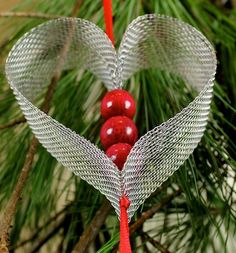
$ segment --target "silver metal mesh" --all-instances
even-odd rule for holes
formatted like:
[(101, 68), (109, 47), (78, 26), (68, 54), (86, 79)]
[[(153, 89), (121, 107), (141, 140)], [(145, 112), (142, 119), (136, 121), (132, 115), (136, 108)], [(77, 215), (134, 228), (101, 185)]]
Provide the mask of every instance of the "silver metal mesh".
[[(121, 43), (118, 54), (105, 34), (95, 25), (85, 20), (72, 18), (63, 18), (51, 21), (39, 26), (32, 30), (19, 40), (10, 53), (6, 65), (6, 71), (7, 77), (22, 110), (33, 132), (45, 148), (61, 163), (101, 192), (109, 199), (119, 216), (119, 200), (123, 191), (132, 202), (128, 210), (129, 219), (150, 194), (178, 169), (194, 150), (202, 136), (207, 122), (212, 94), (213, 81), (216, 67), (216, 60), (213, 48), (203, 35), (191, 26), (172, 18), (159, 15), (145, 15), (134, 20), (129, 26)], [(36, 97), (41, 90), (48, 85), (58, 66), (63, 70), (80, 67), (86, 68), (95, 74), (106, 86), (109, 90), (121, 87), (126, 80), (137, 71), (147, 68), (158, 68), (178, 75), (199, 92), (197, 97), (185, 108), (172, 118), (148, 132), (137, 141), (130, 153), (121, 173), (110, 159), (100, 150), (90, 142), (64, 126), (44, 113), (33, 104)], [(69, 43), (68, 49), (62, 58), (63, 48)]]
[(130, 200), (131, 204), (128, 211), (129, 217), (132, 217), (136, 209), (143, 203), (146, 198), (178, 169), (194, 150), (201, 138), (205, 129), (210, 108), (210, 104), (212, 95), (213, 82), (216, 66), (216, 60), (214, 52), (210, 44), (203, 35), (191, 26), (175, 19), (163, 16), (147, 15), (138, 18), (130, 24), (125, 34), (119, 50), (118, 54), (122, 80), (126, 80), (137, 71), (146, 68), (155, 67), (179, 75), (189, 85), (196, 89), (199, 93), (197, 97), (185, 108), (179, 113), (172, 118), (148, 132), (137, 141), (131, 151), (125, 164), (122, 173), (123, 189)]

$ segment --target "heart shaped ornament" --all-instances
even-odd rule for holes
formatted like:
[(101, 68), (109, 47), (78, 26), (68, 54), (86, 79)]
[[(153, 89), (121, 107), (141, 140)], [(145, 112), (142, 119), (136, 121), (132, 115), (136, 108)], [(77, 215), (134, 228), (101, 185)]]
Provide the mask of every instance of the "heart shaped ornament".
[[(137, 18), (129, 25), (125, 33), (117, 53), (111, 42), (103, 31), (94, 24), (86, 20), (75, 18), (61, 18), (47, 22), (31, 30), (18, 41), (9, 54), (6, 64), (6, 75), (21, 108), (33, 132), (40, 142), (59, 162), (100, 191), (110, 201), (118, 216), (120, 216), (120, 199), (124, 195), (129, 199), (130, 205), (127, 211), (129, 221), (137, 209), (153, 191), (154, 191), (180, 167), (193, 151), (203, 135), (209, 114), (213, 88), (213, 82), (216, 69), (216, 59), (214, 50), (208, 41), (201, 33), (191, 26), (179, 20), (160, 15), (148, 14)], [(90, 71), (102, 81), (108, 90), (121, 89), (125, 81), (138, 71), (147, 68), (157, 68), (180, 76), (186, 83), (199, 92), (192, 102), (180, 112), (165, 122), (143, 135), (133, 146), (121, 172), (108, 156), (92, 143), (55, 120), (36, 107), (35, 100), (39, 93), (48, 85), (58, 69), (61, 71), (81, 67)]]

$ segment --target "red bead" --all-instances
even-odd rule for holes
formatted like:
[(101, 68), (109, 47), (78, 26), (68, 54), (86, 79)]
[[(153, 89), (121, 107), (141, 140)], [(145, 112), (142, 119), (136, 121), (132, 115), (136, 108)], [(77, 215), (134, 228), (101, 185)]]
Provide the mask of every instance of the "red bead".
[(123, 166), (132, 147), (131, 145), (124, 143), (117, 143), (108, 148), (106, 152), (107, 156), (116, 164), (119, 170), (122, 170)]
[(120, 89), (116, 89), (107, 93), (106, 94), (103, 99), (101, 105), (101, 114), (103, 118), (107, 119), (113, 116), (118, 116), (118, 115), (122, 116), (126, 116), (132, 119), (135, 114), (136, 109), (135, 102), (133, 98), (130, 93), (124, 90)]
[(125, 116), (114, 116), (116, 117), (112, 117), (105, 122), (102, 127), (100, 133), (100, 139), (103, 146), (106, 149), (112, 145), (116, 143), (127, 143), (131, 145), (133, 145), (136, 141), (138, 136), (136, 127), (132, 120)]

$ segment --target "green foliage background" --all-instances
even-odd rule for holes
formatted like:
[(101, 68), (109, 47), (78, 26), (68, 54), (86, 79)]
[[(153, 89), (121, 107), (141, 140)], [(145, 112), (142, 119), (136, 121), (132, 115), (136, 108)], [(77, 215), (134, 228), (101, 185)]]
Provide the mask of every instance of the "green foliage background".
[[(236, 189), (235, 185), (236, 157), (235, 141), (236, 107), (236, 13), (232, 3), (220, 4), (216, 1), (190, 0), (136, 0), (122, 1), (114, 0), (113, 4), (115, 36), (117, 48), (127, 26), (134, 18), (145, 13), (159, 13), (175, 17), (189, 23), (198, 29), (211, 41), (217, 52), (218, 64), (211, 115), (204, 137), (192, 156), (188, 160), (162, 187), (162, 191), (155, 194), (139, 209), (132, 221), (138, 220), (142, 213), (161, 201), (170, 193), (180, 189), (182, 194), (174, 198), (151, 219), (146, 221), (143, 227), (135, 232), (131, 237), (133, 252), (177, 252), (185, 253), (199, 252), (228, 253), (235, 252), (236, 246), (232, 239), (235, 235), (236, 223)], [(10, 235), (12, 252), (71, 252), (83, 231), (88, 226), (104, 200), (103, 196), (86, 183), (80, 180), (65, 169), (39, 145), (34, 161), (34, 164), (20, 201)], [(99, 110), (100, 102), (105, 90), (101, 82), (88, 72), (74, 70), (63, 73), (53, 99), (49, 115), (99, 145), (99, 132), (102, 122)], [(190, 90), (186, 93), (183, 84), (175, 77), (167, 73), (152, 70), (141, 72), (132, 77), (125, 88), (133, 94), (137, 103), (137, 113), (135, 120), (141, 135), (175, 114), (190, 102), (194, 94)], [(32, 134), (26, 122), (0, 130), (0, 209), (3, 210), (13, 190), (23, 165)], [(4, 73), (4, 61), (10, 49), (23, 34), (46, 20), (38, 18), (0, 17), (0, 25), (1, 29), (0, 46), (0, 125), (4, 125), (23, 116), (6, 81)], [(70, 16), (75, 0), (39, 0), (33, 1), (25, 0), (13, 11), (40, 12), (53, 15)], [(88, 252), (112, 252), (118, 241), (118, 220), (112, 210)], [(83, 0), (76, 17), (90, 20), (104, 29), (102, 0)], [(55, 215), (63, 219), (60, 225), (43, 243), (41, 239), (55, 227)], [(161, 246), (156, 246), (144, 236), (146, 232)]]

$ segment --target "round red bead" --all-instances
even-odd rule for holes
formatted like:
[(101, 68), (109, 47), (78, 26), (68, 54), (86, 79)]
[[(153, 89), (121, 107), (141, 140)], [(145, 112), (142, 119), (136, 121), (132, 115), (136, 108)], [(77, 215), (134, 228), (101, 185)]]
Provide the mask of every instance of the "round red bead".
[(133, 145), (136, 141), (138, 136), (137, 129), (135, 125), (132, 120), (125, 116), (114, 116), (116, 117), (112, 117), (105, 122), (102, 127), (100, 133), (100, 139), (103, 147), (106, 149), (112, 145), (116, 143), (127, 143), (131, 145)]
[(107, 93), (106, 94), (103, 99), (101, 105), (101, 114), (103, 118), (107, 119), (111, 117), (119, 115), (126, 116), (132, 119), (135, 114), (136, 109), (135, 102), (133, 98), (130, 93), (124, 90), (120, 89), (116, 89)]
[(124, 164), (130, 151), (132, 147), (132, 146), (126, 143), (117, 143), (108, 148), (106, 152), (107, 156), (115, 163), (119, 170), (122, 170)]

